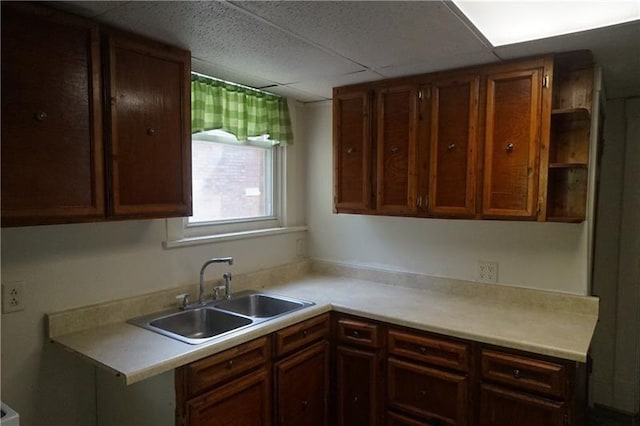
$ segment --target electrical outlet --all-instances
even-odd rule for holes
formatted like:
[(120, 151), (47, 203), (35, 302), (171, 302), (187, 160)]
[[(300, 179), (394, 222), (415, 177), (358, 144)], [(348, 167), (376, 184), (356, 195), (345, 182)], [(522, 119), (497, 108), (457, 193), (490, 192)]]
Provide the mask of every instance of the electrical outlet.
[(477, 261), (477, 280), (481, 282), (493, 283), (497, 283), (498, 279), (498, 262), (481, 261)]
[(15, 281), (17, 282), (2, 283), (2, 313), (10, 313), (24, 310), (24, 283), (20, 281)]

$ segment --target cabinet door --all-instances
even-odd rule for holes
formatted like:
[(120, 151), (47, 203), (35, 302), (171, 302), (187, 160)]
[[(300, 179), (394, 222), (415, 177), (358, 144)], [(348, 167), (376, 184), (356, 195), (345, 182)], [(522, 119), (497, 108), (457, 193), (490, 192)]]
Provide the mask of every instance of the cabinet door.
[(206, 393), (201, 396), (188, 401), (186, 405), (186, 424), (190, 426), (267, 426), (271, 425), (271, 402), (270, 385), (267, 372), (263, 370), (251, 374)]
[(483, 215), (490, 217), (534, 218), (537, 212), (537, 198), (538, 190), (542, 81), (540, 68), (525, 70), (516, 70), (490, 74), (487, 78), (486, 117), (483, 199)]
[(325, 341), (321, 341), (306, 349), (292, 355), (282, 360), (275, 365), (276, 415), (276, 424), (280, 426), (325, 426), (327, 422), (327, 403), (329, 384), (329, 344)]
[(96, 24), (48, 9), (2, 1), (1, 45), (2, 67), (1, 97), (2, 121), (1, 161), (2, 225), (7, 226), (70, 222), (86, 220), (97, 220), (104, 216), (104, 192), (99, 40), (99, 34)]
[(357, 425), (362, 426), (381, 424), (380, 415), (381, 398), (379, 385), (380, 381), (379, 372), (380, 358), (375, 352), (365, 351), (342, 346), (336, 349), (337, 399), (337, 413), (338, 425), (345, 426)]
[(468, 393), (468, 380), (466, 376), (391, 358), (388, 362), (388, 401), (391, 408), (404, 411), (428, 420), (432, 423), (439, 421), (449, 425), (468, 425), (469, 400)]
[(565, 405), (561, 403), (489, 385), (481, 385), (480, 426), (511, 426), (515, 425), (522, 426), (561, 426), (565, 425), (566, 414)]
[(370, 92), (366, 91), (357, 91), (344, 94), (335, 94), (333, 101), (334, 137), (334, 208), (336, 212), (362, 212), (370, 209), (372, 200), (371, 183), (372, 178), (371, 173), (372, 156), (371, 147), (371, 115)]
[(474, 75), (437, 82), (432, 85), (430, 147), (430, 171), (428, 212), (433, 216), (471, 217), (475, 214), (476, 184), (476, 176), (479, 76)]
[(377, 172), (376, 176), (377, 184), (377, 209), (379, 213), (387, 214), (412, 215), (417, 214), (417, 136), (417, 88), (412, 86), (402, 86), (384, 89), (378, 92), (376, 109), (377, 113)]
[(116, 33), (108, 36), (108, 59), (110, 110), (110, 152), (106, 163), (110, 166), (111, 204), (111, 214), (117, 217), (156, 217), (187, 216), (191, 214), (190, 77), (190, 56), (187, 52)]

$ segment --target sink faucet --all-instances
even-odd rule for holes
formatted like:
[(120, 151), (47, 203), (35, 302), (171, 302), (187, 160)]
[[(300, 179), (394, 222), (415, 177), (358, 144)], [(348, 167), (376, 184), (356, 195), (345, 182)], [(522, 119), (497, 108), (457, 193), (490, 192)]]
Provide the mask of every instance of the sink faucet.
[[(204, 305), (204, 275), (206, 268), (210, 265), (214, 263), (228, 263), (229, 265), (233, 265), (233, 257), (225, 257), (223, 258), (213, 258), (206, 261), (203, 265), (200, 271), (199, 290), (199, 294), (198, 301), (199, 305)], [(229, 273), (229, 279), (225, 278), (225, 288), (227, 292), (226, 298), (229, 298), (230, 294), (230, 284), (231, 276)]]

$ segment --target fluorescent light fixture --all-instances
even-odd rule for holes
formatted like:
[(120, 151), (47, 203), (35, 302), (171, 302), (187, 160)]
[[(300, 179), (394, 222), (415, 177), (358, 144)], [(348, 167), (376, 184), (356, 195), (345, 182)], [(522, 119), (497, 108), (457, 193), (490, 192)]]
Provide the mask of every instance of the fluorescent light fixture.
[(640, 19), (640, 0), (529, 0), (496, 0), (492, 1), (474, 0), (452, 0), (460, 10), (490, 42), (493, 46), (497, 46), (528, 41), (613, 25)]

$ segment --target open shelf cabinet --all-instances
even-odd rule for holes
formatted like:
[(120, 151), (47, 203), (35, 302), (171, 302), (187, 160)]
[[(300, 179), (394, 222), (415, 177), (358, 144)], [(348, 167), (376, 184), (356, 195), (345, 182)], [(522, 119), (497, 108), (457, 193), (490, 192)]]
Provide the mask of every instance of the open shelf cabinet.
[(594, 70), (590, 57), (567, 56), (556, 58), (554, 69), (553, 102), (551, 116), (551, 128), (547, 177), (547, 189), (546, 220), (552, 222), (563, 222), (578, 223), (584, 221), (586, 216), (587, 202), (589, 152), (591, 125), (591, 117), (594, 77)]

